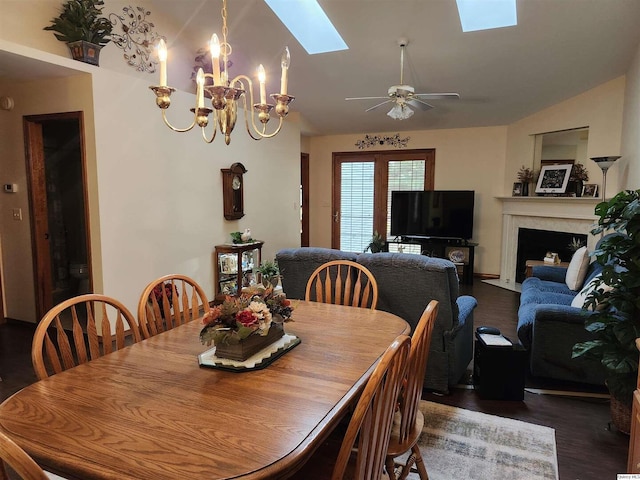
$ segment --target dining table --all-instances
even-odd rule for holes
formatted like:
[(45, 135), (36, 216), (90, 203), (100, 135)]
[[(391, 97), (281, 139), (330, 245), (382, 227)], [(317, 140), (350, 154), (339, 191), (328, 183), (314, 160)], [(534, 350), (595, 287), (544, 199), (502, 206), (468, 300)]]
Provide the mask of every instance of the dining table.
[(397, 336), (410, 333), (410, 325), (398, 316), (382, 311), (338, 305), (295, 300), (291, 321), (285, 323), (286, 334), (298, 337), (300, 343), (263, 368), (231, 371), (199, 365), (198, 356), (211, 347), (202, 344), (199, 337), (202, 322), (195, 320), (122, 349), (34, 383), (5, 400), (0, 406), (0, 428), (47, 470), (70, 479), (258, 479), (287, 478), (297, 471), (330, 434), (356, 401), (380, 357)]

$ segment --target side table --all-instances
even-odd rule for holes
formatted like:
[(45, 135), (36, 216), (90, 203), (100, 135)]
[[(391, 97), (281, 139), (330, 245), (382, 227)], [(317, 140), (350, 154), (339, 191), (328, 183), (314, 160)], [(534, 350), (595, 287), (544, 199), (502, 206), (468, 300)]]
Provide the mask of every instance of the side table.
[(526, 265), (526, 275), (525, 273), (526, 278), (532, 276), (532, 270), (534, 266), (541, 266), (558, 267), (562, 267), (566, 268), (569, 266), (569, 262), (562, 262), (555, 264), (537, 260), (526, 260), (525, 267)]

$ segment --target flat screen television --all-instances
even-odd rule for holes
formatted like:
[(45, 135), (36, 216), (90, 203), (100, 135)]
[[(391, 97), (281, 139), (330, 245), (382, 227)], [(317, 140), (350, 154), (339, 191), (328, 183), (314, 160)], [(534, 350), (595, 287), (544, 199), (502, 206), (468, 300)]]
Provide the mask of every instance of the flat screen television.
[(408, 236), (471, 239), (473, 233), (474, 191), (459, 190), (457, 191), (392, 191), (391, 198), (391, 236)]

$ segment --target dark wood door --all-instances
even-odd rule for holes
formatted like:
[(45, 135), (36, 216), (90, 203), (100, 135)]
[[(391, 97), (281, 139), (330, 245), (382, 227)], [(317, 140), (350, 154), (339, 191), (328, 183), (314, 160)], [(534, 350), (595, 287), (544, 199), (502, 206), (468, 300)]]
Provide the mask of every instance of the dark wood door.
[[(87, 193), (82, 111), (65, 113), (23, 117), (30, 207), (31, 230), (37, 318), (41, 318), (52, 306), (75, 295), (92, 291), (91, 282), (90, 239), (88, 225)], [(78, 280), (80, 270), (84, 280)]]

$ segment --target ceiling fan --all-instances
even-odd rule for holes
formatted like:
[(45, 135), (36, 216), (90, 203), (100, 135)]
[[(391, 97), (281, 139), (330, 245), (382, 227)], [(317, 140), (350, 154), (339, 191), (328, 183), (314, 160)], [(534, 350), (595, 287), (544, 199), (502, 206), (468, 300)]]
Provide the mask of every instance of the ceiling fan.
[(404, 51), (409, 42), (406, 38), (402, 38), (397, 41), (401, 49), (400, 74), (400, 84), (391, 86), (386, 97), (349, 97), (344, 100), (375, 100), (384, 99), (386, 100), (365, 110), (365, 113), (389, 103), (394, 103), (393, 108), (386, 114), (395, 119), (402, 120), (410, 118), (414, 113), (410, 106), (424, 110), (428, 110), (435, 107), (424, 100), (455, 98), (459, 98), (459, 93), (426, 93), (416, 94), (414, 87), (404, 84), (403, 78), (404, 62)]

